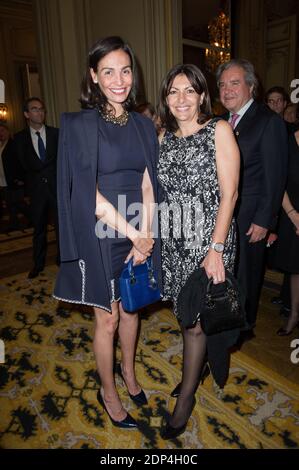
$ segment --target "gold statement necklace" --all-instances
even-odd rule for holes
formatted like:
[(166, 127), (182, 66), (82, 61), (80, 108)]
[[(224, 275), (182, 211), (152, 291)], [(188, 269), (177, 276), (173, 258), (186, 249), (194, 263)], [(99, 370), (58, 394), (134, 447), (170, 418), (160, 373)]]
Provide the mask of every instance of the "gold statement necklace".
[(124, 110), (124, 111), (121, 115), (117, 117), (110, 111), (104, 111), (98, 108), (98, 110), (101, 116), (106, 122), (110, 122), (116, 125), (123, 126), (127, 124), (129, 116), (129, 114), (127, 110)]

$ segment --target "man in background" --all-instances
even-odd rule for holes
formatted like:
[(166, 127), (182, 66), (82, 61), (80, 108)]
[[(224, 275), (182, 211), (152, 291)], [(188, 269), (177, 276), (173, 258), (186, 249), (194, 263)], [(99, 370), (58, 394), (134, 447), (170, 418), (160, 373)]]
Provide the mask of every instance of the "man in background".
[(28, 123), (28, 127), (16, 134), (14, 140), (14, 147), (19, 160), (26, 173), (26, 180), (30, 201), (31, 215), (33, 226), (33, 266), (28, 275), (28, 278), (35, 278), (44, 269), (47, 249), (47, 227), (49, 214), (51, 211), (56, 232), (57, 248), (57, 264), (59, 262), (57, 200), (56, 177), (57, 147), (58, 149), (58, 129), (45, 125), (45, 107), (43, 102), (37, 97), (27, 99), (24, 105), (24, 115)]
[(239, 250), (237, 262), (237, 276), (246, 298), (246, 310), (248, 326), (248, 331), (243, 336), (243, 341), (253, 338), (264, 271), (264, 264), (266, 237), (269, 230), (276, 225), (277, 215), (281, 206), (286, 180), (288, 147), (286, 126), (282, 118), (271, 110), (264, 104), (258, 103), (255, 99), (258, 84), (253, 65), (246, 60), (236, 59), (220, 65), (217, 71), (217, 81), (220, 93), (220, 100), (224, 107), (229, 111), (225, 117), (233, 128), (240, 151), (241, 159), (241, 166), (239, 196), (236, 208), (236, 215), (239, 237)]
[(269, 108), (273, 111), (278, 114), (283, 118), (284, 112), (287, 106), (290, 102), (290, 98), (288, 94), (282, 86), (276, 86), (272, 87), (268, 90), (267, 91), (265, 95), (265, 101)]

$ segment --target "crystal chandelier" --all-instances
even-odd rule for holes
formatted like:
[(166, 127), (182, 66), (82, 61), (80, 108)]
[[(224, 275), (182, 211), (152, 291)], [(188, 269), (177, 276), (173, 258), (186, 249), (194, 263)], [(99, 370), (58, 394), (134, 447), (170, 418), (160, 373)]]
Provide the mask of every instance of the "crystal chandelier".
[(208, 27), (209, 39), (210, 47), (205, 49), (206, 66), (208, 70), (214, 73), (219, 65), (230, 60), (230, 25), (229, 18), (222, 10), (218, 15), (209, 22)]

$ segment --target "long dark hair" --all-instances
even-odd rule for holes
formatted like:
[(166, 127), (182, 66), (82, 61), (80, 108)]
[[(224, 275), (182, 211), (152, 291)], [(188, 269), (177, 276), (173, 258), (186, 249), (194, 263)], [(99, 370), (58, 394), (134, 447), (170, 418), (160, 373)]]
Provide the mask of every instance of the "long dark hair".
[(110, 36), (112, 37), (107, 37), (96, 42), (91, 48), (88, 54), (86, 69), (84, 77), (82, 81), (80, 101), (82, 108), (89, 109), (97, 108), (104, 111), (107, 105), (107, 99), (97, 84), (93, 82), (90, 72), (91, 67), (96, 74), (99, 61), (112, 51), (121, 50), (127, 53), (130, 58), (133, 77), (133, 82), (131, 90), (126, 100), (123, 104), (124, 108), (129, 111), (134, 108), (137, 88), (137, 78), (136, 63), (133, 51), (129, 45), (123, 41), (123, 39), (117, 36)]
[(198, 124), (202, 124), (211, 118), (212, 114), (210, 97), (206, 80), (199, 68), (192, 64), (179, 64), (175, 66), (168, 72), (163, 81), (160, 90), (160, 96), (158, 108), (158, 113), (161, 120), (161, 126), (172, 132), (176, 132), (178, 128), (177, 121), (170, 111), (167, 101), (167, 97), (172, 86), (174, 80), (179, 74), (185, 74), (196, 93), (200, 95), (204, 93), (203, 101), (198, 110)]

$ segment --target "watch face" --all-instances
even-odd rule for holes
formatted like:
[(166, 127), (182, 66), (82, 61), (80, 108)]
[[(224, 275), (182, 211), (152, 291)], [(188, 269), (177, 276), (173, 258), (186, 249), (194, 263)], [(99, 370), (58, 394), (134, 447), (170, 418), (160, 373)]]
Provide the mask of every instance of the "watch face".
[(215, 243), (214, 248), (216, 252), (223, 252), (224, 248), (224, 245), (221, 243)]

